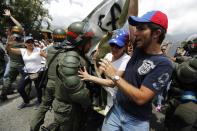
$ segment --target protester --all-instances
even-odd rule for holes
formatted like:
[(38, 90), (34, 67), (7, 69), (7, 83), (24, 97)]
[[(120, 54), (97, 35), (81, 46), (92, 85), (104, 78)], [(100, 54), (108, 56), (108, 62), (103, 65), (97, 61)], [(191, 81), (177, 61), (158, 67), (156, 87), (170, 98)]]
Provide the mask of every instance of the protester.
[[(19, 83), (18, 90), (18, 91), (23, 99), (23, 103), (18, 106), (18, 109), (21, 109), (27, 106), (29, 106), (28, 105), (30, 101), (29, 97), (26, 93), (25, 90), (25, 86), (32, 81), (34, 81), (35, 87), (37, 91), (37, 102), (36, 106), (39, 106), (40, 102), (41, 104), (42, 92), (42, 88), (38, 86), (42, 75), (43, 70), (43, 66), (41, 62), (42, 61), (42, 57), (46, 57), (46, 54), (39, 48), (34, 48), (34, 42), (33, 38), (28, 38), (25, 42), (26, 48), (14, 48), (10, 47), (15, 43), (15, 37), (11, 36), (10, 36), (7, 47), (6, 47), (8, 51), (9, 52), (16, 55), (21, 55), (25, 64), (24, 65), (24, 73), (23, 73)], [(35, 79), (33, 78), (34, 76), (35, 78)]]
[(141, 17), (137, 17), (133, 16), (129, 17), (129, 24), (136, 27), (134, 34), (136, 36), (135, 43), (135, 47), (134, 52), (132, 57), (128, 63), (125, 71), (125, 75), (124, 79), (118, 76), (115, 69), (109, 61), (102, 59), (100, 63), (101, 64), (101, 68), (104, 72), (106, 76), (113, 80), (118, 89), (116, 97), (116, 101), (106, 117), (103, 123), (102, 131), (113, 131), (118, 130), (129, 131), (133, 130), (142, 131), (149, 131), (149, 121), (151, 116), (152, 110), (152, 99), (166, 87), (170, 79), (172, 71), (173, 70), (171, 61), (162, 53), (160, 46), (165, 36), (167, 30), (168, 24), (168, 20), (166, 15), (160, 11), (150, 11)]
[(129, 40), (127, 44), (126, 45), (127, 49), (126, 47), (126, 53), (130, 56), (134, 55), (133, 54), (133, 49), (134, 51), (133, 47), (133, 43), (132, 40)]
[(161, 46), (161, 50), (164, 55), (167, 55), (167, 50), (168, 44), (164, 44), (162, 45)]
[(8, 16), (13, 22), (15, 25), (21, 28), (22, 28), (22, 26), (11, 14), (10, 10), (9, 9), (5, 9), (4, 12), (3, 16), (4, 14), (4, 16)]
[[(108, 42), (108, 43), (110, 46), (111, 52), (107, 54), (106, 55), (104, 58), (111, 62), (112, 62), (112, 64), (116, 69), (117, 70), (116, 74), (120, 76), (122, 76), (124, 75), (124, 71), (126, 67), (126, 65), (130, 58), (130, 56), (125, 53), (125, 48), (126, 48), (125, 44), (128, 42), (129, 38), (129, 34), (127, 31), (121, 30), (116, 30), (113, 36), (112, 37)], [(85, 68), (84, 71), (82, 70), (79, 71), (79, 76), (83, 79), (81, 80), (89, 81), (100, 84), (108, 87), (104, 87), (104, 88), (107, 92), (107, 104), (105, 108), (104, 114), (106, 115), (110, 108), (112, 107), (113, 103), (113, 99), (115, 99), (116, 91), (117, 93), (117, 89), (118, 88), (114, 87), (114, 84), (112, 80), (108, 78), (105, 79), (90, 75), (86, 70)]]

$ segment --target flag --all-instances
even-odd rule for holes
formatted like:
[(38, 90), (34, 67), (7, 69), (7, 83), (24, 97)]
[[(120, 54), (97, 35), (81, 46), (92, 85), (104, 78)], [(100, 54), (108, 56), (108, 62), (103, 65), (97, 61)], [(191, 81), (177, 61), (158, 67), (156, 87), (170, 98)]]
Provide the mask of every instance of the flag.
[[(88, 56), (92, 57), (91, 56), (92, 52), (93, 52), (99, 48), (101, 48), (100, 46), (106, 43), (110, 38), (110, 33), (106, 34), (108, 32), (110, 32), (119, 28), (123, 27), (123, 26), (127, 20), (128, 12), (131, 7), (135, 6), (136, 3), (134, 2), (133, 1), (137, 1), (135, 0), (104, 0), (82, 21), (87, 21), (90, 23), (94, 23), (94, 29), (96, 29), (98, 30), (93, 32), (97, 32), (100, 34), (101, 31), (102, 33), (103, 34), (98, 36), (105, 36), (99, 39), (103, 39), (105, 40), (95, 41), (94, 39), (93, 44), (93, 45), (88, 54)], [(133, 2), (130, 4), (131, 1)], [(138, 9), (137, 7), (136, 9)], [(127, 27), (126, 25), (125, 27)]]
[[(102, 31), (106, 33), (106, 32), (114, 30), (118, 28), (120, 26), (118, 25), (119, 19), (123, 10), (123, 8), (126, 1), (127, 3), (131, 0), (103, 0), (86, 18), (82, 21), (88, 21), (96, 24)], [(125, 12), (126, 10), (126, 15), (128, 12), (128, 7), (127, 5)], [(126, 4), (128, 5), (130, 4)]]

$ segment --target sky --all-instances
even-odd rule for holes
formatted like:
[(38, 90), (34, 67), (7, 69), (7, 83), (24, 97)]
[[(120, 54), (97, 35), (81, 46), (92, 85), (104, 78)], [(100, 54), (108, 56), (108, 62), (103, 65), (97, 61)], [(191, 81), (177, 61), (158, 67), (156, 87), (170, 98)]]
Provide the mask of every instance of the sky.
[[(139, 0), (139, 12), (138, 16), (142, 15), (148, 11), (153, 10), (159, 10), (167, 14), (168, 18), (168, 36), (184, 40), (189, 35), (197, 33), (197, 25), (196, 27), (197, 19), (197, 10), (196, 6), (197, 4), (197, 0)], [(53, 20), (51, 21), (52, 25), (62, 27), (67, 27), (71, 22), (83, 19), (84, 18), (97, 6), (102, 0), (51, 0), (50, 4), (45, 6), (50, 9), (49, 10), (49, 14), (52, 16)]]

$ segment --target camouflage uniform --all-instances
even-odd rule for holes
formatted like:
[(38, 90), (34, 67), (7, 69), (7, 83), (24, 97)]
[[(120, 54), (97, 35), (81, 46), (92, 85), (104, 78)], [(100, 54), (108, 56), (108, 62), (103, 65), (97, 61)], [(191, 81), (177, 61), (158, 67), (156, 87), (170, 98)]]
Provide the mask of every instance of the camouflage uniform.
[[(12, 83), (16, 80), (16, 76), (17, 77), (19, 73), (22, 73), (22, 68), (24, 67), (24, 63), (21, 55), (16, 55), (11, 53), (9, 54), (10, 58), (10, 69), (8, 74), (8, 78), (4, 80), (3, 86), (1, 94), (1, 96), (6, 97), (7, 97), (8, 92), (10, 89), (8, 88), (10, 88)], [(14, 43), (12, 47), (15, 48), (23, 48), (24, 46), (24, 44), (22, 43), (16, 43), (18, 42)]]
[(64, 29), (58, 28), (53, 31), (53, 35), (54, 45), (48, 48), (47, 53), (47, 62), (48, 70), (47, 74), (48, 80), (44, 94), (42, 99), (42, 103), (41, 103), (40, 107), (36, 113), (35, 117), (34, 118), (31, 122), (30, 129), (32, 131), (38, 131), (40, 127), (44, 122), (45, 115), (48, 110), (49, 110), (52, 105), (52, 103), (54, 99), (55, 89), (56, 85), (55, 81), (57, 77), (56, 73), (57, 59), (60, 54), (64, 52), (63, 51), (61, 46), (62, 40), (63, 42), (66, 36), (66, 33)]
[(58, 61), (58, 70), (59, 78), (56, 83), (58, 84), (57, 89), (55, 95), (55, 99), (53, 103), (54, 115), (54, 119), (56, 124), (57, 122), (59, 126), (59, 131), (78, 131), (81, 123), (80, 122), (80, 118), (83, 118), (79, 115), (83, 114), (83, 109), (81, 105), (86, 106), (90, 105), (89, 92), (89, 91), (86, 87), (86, 83), (79, 78), (78, 76), (78, 72), (79, 68), (88, 66), (86, 60), (81, 56), (80, 56), (79, 52), (73, 51), (68, 51), (63, 54)]
[(192, 35), (194, 36), (190, 36), (187, 40), (187, 42), (184, 48), (188, 53), (191, 56), (185, 56), (180, 59), (181, 57), (175, 62), (179, 62), (178, 63), (174, 63), (174, 75), (172, 78), (172, 82), (171, 87), (168, 93), (168, 98), (167, 103), (168, 105), (165, 114), (165, 120), (164, 122), (165, 130), (174, 131), (185, 131), (192, 130), (192, 131), (196, 129), (197, 124), (196, 119), (197, 121), (197, 98), (196, 94), (197, 90), (196, 86), (197, 84), (197, 48), (195, 45), (197, 41), (197, 35)]
[(68, 27), (66, 43), (67, 50), (58, 58), (58, 64), (56, 68), (57, 72), (56, 87), (55, 94), (55, 98), (52, 105), (54, 112), (54, 123), (55, 127), (49, 130), (56, 131), (79, 131), (82, 126), (81, 123), (82, 122), (81, 118), (81, 115), (85, 114), (83, 112), (85, 108), (83, 107), (88, 107), (91, 103), (90, 99), (90, 95), (86, 82), (82, 81), (78, 75), (78, 70), (83, 67), (88, 67), (88, 63), (86, 59), (85, 58), (85, 54), (89, 48), (84, 47), (88, 47), (91, 42), (93, 31), (89, 28), (89, 24), (88, 24), (84, 22), (74, 22)]
[[(40, 126), (44, 123), (44, 120), (46, 112), (49, 110), (52, 105), (53, 99), (54, 101), (55, 87), (56, 87), (55, 80), (57, 76), (56, 77), (56, 72), (55, 67), (56, 69), (58, 55), (60, 55), (59, 53), (54, 59), (50, 65), (49, 69), (48, 70), (48, 80), (46, 88), (42, 99), (42, 103), (41, 103), (40, 107), (36, 113), (34, 118), (31, 122), (30, 129), (32, 131), (39, 131)], [(52, 46), (48, 48), (47, 62), (50, 62), (54, 55), (58, 52), (58, 48), (56, 48), (53, 46)]]

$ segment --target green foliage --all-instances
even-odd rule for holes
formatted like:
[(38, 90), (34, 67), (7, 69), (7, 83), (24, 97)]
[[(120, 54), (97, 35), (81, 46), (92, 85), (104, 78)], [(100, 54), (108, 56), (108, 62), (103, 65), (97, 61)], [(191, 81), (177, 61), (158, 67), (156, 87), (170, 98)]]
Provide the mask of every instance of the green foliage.
[[(6, 8), (10, 9), (12, 16), (19, 21), (24, 28), (27, 33), (35, 30), (39, 30), (42, 28), (41, 25), (42, 21), (47, 18), (51, 19), (51, 17), (49, 15), (48, 10), (43, 7), (43, 5), (49, 0), (15, 0), (15, 2), (10, 2), (10, 5)], [(3, 27), (6, 27), (13, 26), (13, 24), (10, 19), (11, 18), (6, 18), (4, 15), (0, 20)], [(50, 28), (50, 25), (47, 21), (48, 24), (48, 28)], [(1, 8), (1, 12), (2, 14), (2, 10)]]

